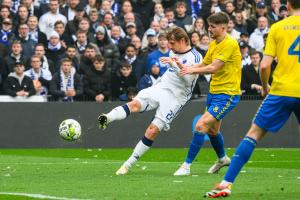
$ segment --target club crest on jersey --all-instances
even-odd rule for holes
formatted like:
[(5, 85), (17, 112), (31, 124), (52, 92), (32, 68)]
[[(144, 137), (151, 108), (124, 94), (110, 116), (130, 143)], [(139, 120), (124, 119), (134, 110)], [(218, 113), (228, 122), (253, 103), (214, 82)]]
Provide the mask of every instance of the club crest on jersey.
[(214, 107), (213, 110), (214, 112), (218, 112), (219, 108), (218, 106)]
[(185, 59), (181, 61), (183, 62), (181, 63), (186, 64), (187, 62), (187, 60)]

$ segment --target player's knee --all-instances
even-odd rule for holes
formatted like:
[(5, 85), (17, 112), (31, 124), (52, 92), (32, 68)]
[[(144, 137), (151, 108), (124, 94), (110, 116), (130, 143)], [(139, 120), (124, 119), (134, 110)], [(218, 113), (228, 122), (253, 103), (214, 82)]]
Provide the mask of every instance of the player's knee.
[(195, 127), (196, 131), (199, 132), (204, 133), (208, 133), (208, 129), (206, 124), (202, 121), (200, 121), (202, 120), (198, 121)]
[(137, 100), (133, 100), (127, 104), (130, 110), (130, 112), (139, 112), (141, 107), (140, 101), (139, 103)]
[(147, 138), (154, 141), (156, 137), (157, 137), (160, 131), (158, 127), (153, 124), (151, 124), (147, 129), (145, 135)]

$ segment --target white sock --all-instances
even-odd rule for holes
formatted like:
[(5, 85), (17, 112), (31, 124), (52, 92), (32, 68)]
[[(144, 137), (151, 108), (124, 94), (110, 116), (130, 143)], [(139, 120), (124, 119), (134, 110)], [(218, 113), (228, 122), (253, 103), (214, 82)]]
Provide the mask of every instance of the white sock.
[(136, 146), (132, 154), (126, 162), (124, 163), (125, 165), (126, 166), (130, 168), (144, 153), (150, 149), (150, 147), (146, 145), (140, 140)]
[(221, 180), (223, 181), (219, 184), (223, 186), (227, 186), (233, 183), (223, 180)]
[(105, 115), (107, 115), (108, 123), (112, 122), (116, 120), (121, 120), (126, 118), (127, 116), (125, 111), (123, 107), (121, 106), (119, 106), (117, 107), (112, 110), (107, 114)]
[(183, 165), (184, 168), (189, 169), (191, 165), (191, 163), (184, 162)]

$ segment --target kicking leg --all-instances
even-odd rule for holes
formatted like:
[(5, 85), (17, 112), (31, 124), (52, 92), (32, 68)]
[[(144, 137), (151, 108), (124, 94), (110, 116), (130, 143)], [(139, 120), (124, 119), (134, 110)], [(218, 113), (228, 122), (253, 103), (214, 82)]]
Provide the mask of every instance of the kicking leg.
[(112, 122), (116, 120), (123, 120), (133, 112), (139, 112), (141, 108), (141, 105), (139, 101), (138, 100), (134, 100), (130, 102), (121, 106), (119, 106), (110, 111), (109, 113), (105, 114), (101, 114), (98, 118), (99, 124), (99, 128), (103, 130), (106, 129), (107, 125)]

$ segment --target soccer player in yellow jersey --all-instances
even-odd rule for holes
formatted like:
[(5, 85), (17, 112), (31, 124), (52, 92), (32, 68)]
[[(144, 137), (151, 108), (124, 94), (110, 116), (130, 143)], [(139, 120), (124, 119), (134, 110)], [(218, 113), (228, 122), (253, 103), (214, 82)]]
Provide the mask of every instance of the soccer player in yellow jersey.
[[(223, 181), (214, 189), (204, 195), (211, 198), (224, 197), (231, 194), (231, 186), (240, 171), (249, 159), (258, 141), (259, 141), (265, 136), (267, 132), (277, 132), (285, 123), (293, 111), (297, 118), (299, 125), (300, 123), (300, 51), (299, 47), (300, 43), (300, 0), (288, 0), (287, 5), (288, 9), (292, 15), (289, 17), (272, 25), (267, 40), (266, 47), (264, 53), (264, 57), (260, 65), (260, 76), (262, 84), (262, 96), (267, 96), (256, 113), (256, 114), (251, 127), (244, 139), (240, 144), (232, 158), (232, 161), (227, 171)], [(274, 58), (278, 58), (278, 63), (273, 74), (273, 80), (271, 90), (268, 84), (270, 73), (271, 64)]]
[(181, 75), (190, 74), (212, 74), (212, 78), (210, 84), (210, 91), (207, 97), (206, 110), (196, 124), (196, 131), (193, 136), (185, 162), (181, 166), (174, 174), (176, 176), (190, 175), (190, 168), (191, 164), (200, 150), (204, 142), (204, 136), (207, 134), (214, 149), (218, 157), (217, 161), (208, 171), (208, 173), (216, 173), (224, 166), (228, 166), (230, 163), (230, 158), (225, 154), (223, 138), (220, 132), (220, 128), (222, 120), (236, 105), (240, 99), (241, 90), (240, 90), (242, 58), (237, 41), (227, 34), (227, 27), (229, 20), (228, 15), (223, 12), (219, 12), (208, 17), (209, 30), (210, 36), (214, 39), (210, 44), (203, 62), (193, 65), (192, 67), (186, 66), (180, 63), (177, 63), (181, 69)]

